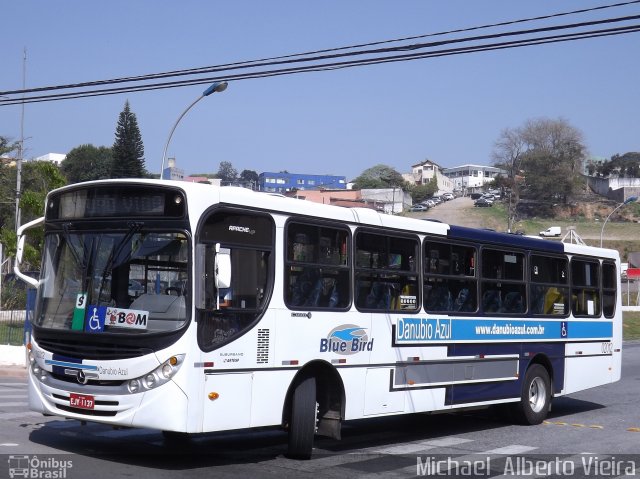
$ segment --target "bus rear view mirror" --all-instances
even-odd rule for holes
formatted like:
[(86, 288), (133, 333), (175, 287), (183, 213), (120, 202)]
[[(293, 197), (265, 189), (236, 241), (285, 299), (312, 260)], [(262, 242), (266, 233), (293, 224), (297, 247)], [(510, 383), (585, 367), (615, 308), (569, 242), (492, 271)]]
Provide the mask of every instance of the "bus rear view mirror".
[(220, 310), (220, 295), (221, 289), (228, 289), (231, 285), (231, 251), (226, 248), (221, 248), (219, 242), (215, 246), (216, 254), (215, 256), (214, 271), (215, 284), (217, 293), (216, 296), (216, 310)]
[(14, 267), (15, 274), (21, 279), (33, 287), (38, 287), (39, 283), (37, 279), (33, 278), (22, 273), (19, 268), (23, 258), (26, 237), (24, 234), (25, 231), (31, 228), (39, 225), (44, 222), (44, 216), (18, 227), (17, 238), (16, 257)]
[(226, 248), (220, 248), (219, 242), (216, 246), (215, 273), (216, 289), (229, 288), (231, 285), (231, 251)]

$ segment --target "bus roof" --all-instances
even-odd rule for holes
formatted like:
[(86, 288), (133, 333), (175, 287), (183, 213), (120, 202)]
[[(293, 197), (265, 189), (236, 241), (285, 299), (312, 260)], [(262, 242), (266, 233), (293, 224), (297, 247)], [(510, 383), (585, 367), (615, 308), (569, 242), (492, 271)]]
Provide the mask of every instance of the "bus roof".
[(476, 241), (480, 243), (507, 245), (517, 248), (559, 253), (585, 254), (618, 258), (618, 251), (580, 245), (563, 243), (559, 241), (497, 232), (490, 230), (451, 225), (445, 223), (385, 214), (372, 209), (360, 207), (350, 208), (311, 202), (268, 192), (257, 192), (241, 187), (224, 186), (222, 187), (206, 184), (154, 179), (108, 179), (68, 185), (51, 192), (56, 193), (70, 189), (111, 184), (141, 184), (179, 188), (186, 193), (189, 206), (195, 213), (202, 213), (211, 206), (218, 203), (234, 205), (239, 204), (280, 213), (300, 215), (374, 227), (382, 227), (402, 231), (445, 236), (452, 240)]

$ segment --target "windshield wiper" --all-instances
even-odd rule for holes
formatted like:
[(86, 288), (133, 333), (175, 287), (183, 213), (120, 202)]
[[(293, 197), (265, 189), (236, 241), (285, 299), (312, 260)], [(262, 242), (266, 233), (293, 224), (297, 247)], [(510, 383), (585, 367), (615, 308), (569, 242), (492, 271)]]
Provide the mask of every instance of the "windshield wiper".
[[(118, 258), (125, 246), (133, 237), (136, 234), (141, 230), (144, 225), (142, 222), (129, 222), (128, 225), (129, 229), (122, 239), (113, 248), (105, 264), (103, 273), (100, 282), (100, 286), (96, 300), (99, 302), (106, 279), (112, 272), (114, 266), (113, 261)], [(118, 264), (118, 265), (127, 260), (131, 255), (131, 251), (124, 260)]]
[(84, 261), (80, 256), (76, 250), (71, 240), (71, 236), (69, 232), (69, 229), (72, 224), (70, 223), (65, 223), (62, 225), (63, 235), (65, 240), (69, 246), (69, 248), (77, 264), (81, 266), (84, 270), (86, 265), (85, 265)]

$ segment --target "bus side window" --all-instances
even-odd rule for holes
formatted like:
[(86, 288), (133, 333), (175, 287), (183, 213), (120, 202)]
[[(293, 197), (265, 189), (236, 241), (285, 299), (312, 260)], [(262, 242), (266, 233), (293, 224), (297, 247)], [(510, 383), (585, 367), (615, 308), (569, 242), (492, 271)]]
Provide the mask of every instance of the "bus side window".
[(603, 312), (606, 318), (610, 318), (614, 317), (617, 294), (617, 275), (615, 262), (604, 262), (602, 266), (602, 284), (603, 292), (602, 296), (603, 300)]
[(589, 316), (593, 317), (600, 316), (601, 312), (600, 295), (600, 265), (597, 261), (575, 258), (571, 259), (571, 284), (572, 306), (573, 314), (577, 316)]
[(378, 312), (389, 311), (415, 311), (419, 310), (418, 293), (418, 272), (416, 268), (416, 259), (419, 249), (419, 243), (417, 238), (412, 236), (392, 236), (372, 231), (366, 231), (358, 230), (356, 234), (355, 266), (356, 282), (356, 299), (355, 304), (358, 309), (371, 310)]
[(531, 301), (530, 306), (532, 314), (537, 315), (564, 316), (568, 314), (569, 310), (568, 267), (568, 261), (566, 257), (554, 256), (544, 256), (540, 254), (532, 254), (530, 258), (530, 268), (529, 276), (531, 283)]
[(315, 225), (291, 221), (287, 224), (286, 239), (286, 249), (287, 253), (285, 273), (285, 302), (290, 308), (307, 309), (346, 309), (350, 303), (350, 268), (348, 254), (349, 231), (343, 228)]
[(424, 263), (423, 267), (424, 275), (424, 309), (429, 312), (446, 312), (471, 313), (477, 311), (477, 281), (475, 277), (475, 263), (476, 251), (473, 246), (458, 244), (451, 244), (447, 242), (427, 241), (424, 245)]

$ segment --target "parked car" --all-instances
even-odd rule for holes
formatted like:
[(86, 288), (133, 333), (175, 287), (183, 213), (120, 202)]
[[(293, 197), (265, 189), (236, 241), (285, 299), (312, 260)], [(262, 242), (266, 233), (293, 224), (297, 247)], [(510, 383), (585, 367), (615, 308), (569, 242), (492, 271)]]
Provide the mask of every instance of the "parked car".
[(471, 192), (470, 197), (472, 200), (476, 200), (482, 197), (482, 194), (480, 193), (472, 193)]
[(484, 198), (480, 198), (474, 202), (474, 206), (477, 207), (491, 207), (493, 204), (493, 202)]
[(442, 196), (443, 199), (448, 200), (446, 201), (453, 200), (455, 198), (453, 194), (454, 193), (444, 193)]
[(430, 199), (423, 202), (421, 203), (430, 208), (432, 208), (436, 206), (436, 203), (432, 200)]
[(410, 209), (410, 211), (415, 212), (423, 212), (428, 211), (429, 208), (427, 206), (419, 204), (415, 205), (413, 205)]
[(556, 237), (561, 235), (561, 227), (559, 226), (553, 226), (543, 231), (539, 232), (539, 235), (545, 237)]

